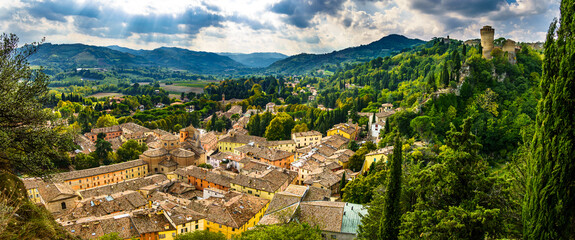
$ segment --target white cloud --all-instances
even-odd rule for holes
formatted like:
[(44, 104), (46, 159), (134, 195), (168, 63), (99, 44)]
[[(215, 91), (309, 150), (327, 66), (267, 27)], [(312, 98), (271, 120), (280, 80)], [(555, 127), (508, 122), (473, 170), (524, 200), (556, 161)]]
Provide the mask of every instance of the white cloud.
[(231, 0), (209, 1), (204, 0), (180, 1), (132, 0), (126, 1), (104, 0), (89, 1), (85, 0), (0, 0), (0, 31), (17, 33), (22, 43), (36, 41), (46, 36), (48, 42), (59, 43), (82, 43), (94, 45), (118, 45), (134, 48), (152, 49), (162, 46), (175, 46), (195, 50), (221, 52), (251, 52), (274, 51), (290, 54), (304, 52), (321, 53), (369, 43), (389, 34), (400, 34), (429, 41), (432, 37), (449, 35), (453, 38), (463, 39), (478, 38), (481, 25), (492, 25), (496, 30), (496, 36), (508, 37), (518, 41), (543, 41), (551, 19), (558, 16), (559, 0), (544, 1), (536, 0), (518, 0), (510, 5), (502, 0), (490, 0), (483, 2), (486, 6), (471, 14), (473, 7), (482, 6), (480, 0), (446, 0), (434, 5), (432, 0), (389, 0), (381, 1), (359, 0), (339, 0), (335, 1), (317, 0)]

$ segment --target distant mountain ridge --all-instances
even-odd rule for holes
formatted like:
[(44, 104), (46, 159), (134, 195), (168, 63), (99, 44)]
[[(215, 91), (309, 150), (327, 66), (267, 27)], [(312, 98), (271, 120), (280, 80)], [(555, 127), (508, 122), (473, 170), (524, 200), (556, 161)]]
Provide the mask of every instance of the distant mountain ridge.
[(251, 74), (255, 73), (276, 74), (304, 74), (320, 68), (325, 65), (338, 65), (344, 62), (359, 62), (368, 61), (374, 58), (388, 56), (395, 52), (424, 43), (424, 41), (417, 39), (410, 39), (400, 35), (393, 34), (380, 39), (367, 45), (347, 48), (342, 50), (324, 54), (310, 54), (304, 53), (289, 57), (283, 54), (274, 52), (243, 54), (239, 53), (218, 53), (195, 51), (172, 47), (163, 47), (152, 50), (138, 50), (117, 46), (102, 47), (80, 44), (56, 44), (46, 43), (39, 46), (37, 53), (28, 58), (32, 65), (41, 65), (57, 71), (63, 71), (78, 68), (136, 67), (164, 67), (179, 70), (186, 70), (196, 74)]
[(280, 53), (274, 52), (257, 52), (255, 53), (244, 54), (242, 53), (217, 53), (220, 55), (229, 57), (234, 60), (247, 66), (251, 67), (262, 68), (267, 67), (273, 63), (280, 60), (287, 58), (288, 56)]
[(368, 61), (374, 58), (388, 56), (395, 52), (421, 44), (426, 42), (418, 39), (411, 39), (401, 35), (391, 34), (367, 45), (347, 48), (342, 50), (324, 54), (310, 54), (304, 53), (292, 56), (274, 63), (269, 66), (265, 71), (269, 73), (288, 74), (303, 74), (319, 68), (324, 65), (329, 64), (338, 64), (343, 62), (364, 61)]
[(40, 45), (36, 53), (31, 56), (29, 60), (31, 64), (44, 66), (60, 70), (66, 70), (83, 67), (88, 68), (125, 67), (150, 67), (157, 66), (189, 71), (199, 74), (215, 74), (230, 70), (234, 70), (246, 68), (246, 66), (231, 59), (231, 58), (208, 52), (199, 52), (178, 48), (170, 48), (164, 47), (152, 50), (135, 50), (118, 46), (106, 47), (93, 46), (81, 44), (56, 44), (47, 43)]

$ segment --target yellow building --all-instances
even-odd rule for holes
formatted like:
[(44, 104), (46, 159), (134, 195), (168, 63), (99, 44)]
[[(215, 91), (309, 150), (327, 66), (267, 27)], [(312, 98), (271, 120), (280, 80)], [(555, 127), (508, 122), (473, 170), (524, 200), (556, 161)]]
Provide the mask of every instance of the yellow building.
[(271, 200), (276, 192), (283, 191), (290, 184), (295, 184), (297, 181), (297, 172), (285, 169), (269, 169), (261, 174), (249, 176), (241, 174), (231, 181), (230, 186), (232, 190)]
[(361, 173), (367, 172), (375, 162), (380, 161), (380, 160), (385, 162), (386, 164), (388, 159), (388, 157), (387, 156), (393, 152), (393, 146), (389, 146), (384, 148), (378, 149), (367, 154), (366, 154), (364, 162), (362, 168)]
[(321, 143), (322, 138), (322, 134), (320, 132), (316, 131), (308, 131), (304, 132), (292, 133), (292, 139), (295, 143), (297, 147), (305, 147), (310, 145), (317, 144)]
[(40, 179), (30, 178), (25, 178), (27, 179), (22, 179), (22, 180), (27, 191), (27, 194), (30, 201), (37, 204), (42, 203), (42, 199), (40, 194), (38, 190), (38, 181), (42, 181)]
[(359, 126), (356, 124), (345, 123), (341, 123), (336, 125), (332, 128), (327, 131), (327, 136), (338, 135), (339, 135), (351, 140), (355, 140), (359, 131)]
[(270, 200), (263, 199), (246, 194), (230, 193), (224, 199), (216, 198), (208, 207), (206, 218), (206, 230), (213, 232), (219, 232), (224, 234), (228, 240), (255, 226), (263, 216), (266, 211), (269, 204)]
[(296, 149), (296, 144), (294, 140), (281, 140), (279, 141), (268, 141), (264, 144), (261, 144), (269, 148), (271, 148), (284, 151), (295, 153)]
[(266, 142), (266, 139), (261, 137), (253, 136), (248, 135), (238, 134), (233, 131), (231, 131), (229, 136), (223, 138), (218, 141), (218, 148), (220, 152), (234, 152), (235, 148), (243, 146), (249, 143), (254, 143), (254, 145), (258, 146), (263, 143)]
[(183, 221), (178, 221), (177, 216), (175, 217), (171, 217), (175, 224), (177, 224), (176, 227), (177, 231), (177, 235), (185, 234), (191, 232), (198, 231), (202, 231), (206, 229), (206, 221), (203, 216), (199, 219), (198, 219), (194, 217), (190, 218), (186, 218), (186, 216), (183, 217)]
[(143, 210), (141, 211), (133, 212), (131, 218), (133, 225), (136, 230), (140, 240), (159, 240), (157, 239), (173, 240), (177, 234), (176, 229), (169, 220), (166, 216), (163, 211), (159, 211), (155, 212), (148, 210)]
[(124, 181), (126, 180), (145, 177), (148, 173), (148, 167), (146, 162), (138, 159), (121, 163), (81, 170), (60, 173), (55, 176), (60, 179), (70, 186), (74, 190), (88, 189), (93, 187), (102, 186)]

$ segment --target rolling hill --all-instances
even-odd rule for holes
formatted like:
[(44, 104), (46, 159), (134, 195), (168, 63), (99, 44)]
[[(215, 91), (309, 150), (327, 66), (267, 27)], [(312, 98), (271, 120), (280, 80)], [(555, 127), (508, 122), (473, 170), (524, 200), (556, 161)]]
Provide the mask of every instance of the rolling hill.
[(267, 67), (273, 63), (280, 60), (287, 58), (288, 56), (280, 53), (270, 52), (259, 52), (255, 53), (246, 54), (238, 53), (217, 53), (220, 55), (229, 57), (234, 60), (244, 65), (251, 67), (259, 68), (263, 68)]
[(55, 44), (45, 43), (40, 46), (37, 52), (28, 59), (32, 65), (39, 65), (59, 71), (69, 70), (76, 68), (138, 67), (145, 67), (158, 66), (181, 70), (187, 70), (197, 74), (212, 74), (219, 73), (230, 70), (242, 69), (247, 67), (229, 58), (214, 53), (204, 52), (199, 52), (178, 48), (168, 48), (164, 47), (152, 50), (132, 50), (127, 48), (117, 47), (113, 48), (93, 46), (81, 44)]
[(424, 41), (417, 39), (410, 39), (400, 35), (392, 34), (370, 44), (347, 48), (342, 50), (324, 54), (308, 54), (304, 53), (292, 56), (274, 63), (265, 69), (267, 73), (286, 74), (304, 74), (316, 69), (320, 69), (322, 66), (332, 64), (338, 65), (344, 62), (361, 62), (368, 61), (374, 58), (388, 56), (395, 52), (399, 52), (403, 49), (412, 47), (424, 43)]

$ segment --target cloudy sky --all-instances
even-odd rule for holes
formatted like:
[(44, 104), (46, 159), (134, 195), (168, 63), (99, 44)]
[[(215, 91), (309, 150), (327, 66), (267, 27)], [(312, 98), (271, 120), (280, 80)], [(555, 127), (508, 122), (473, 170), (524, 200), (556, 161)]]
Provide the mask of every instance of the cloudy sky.
[(559, 15), (559, 0), (330, 0), (192, 0), (184, 1), (162, 0), (0, 0), (0, 28), (3, 33), (15, 33), (20, 37), (21, 43), (38, 41), (45, 37), (48, 43), (80, 43), (103, 46), (116, 45), (137, 49), (152, 49), (163, 46), (181, 47), (193, 50), (220, 52), (279, 52), (290, 55), (303, 52), (322, 53), (362, 44), (367, 44), (389, 34), (401, 34), (411, 38), (427, 40), (437, 36), (447, 36), (464, 40), (479, 37), (479, 29), (484, 25), (492, 25), (496, 30), (496, 37), (510, 38), (519, 41), (543, 41), (550, 22)]

